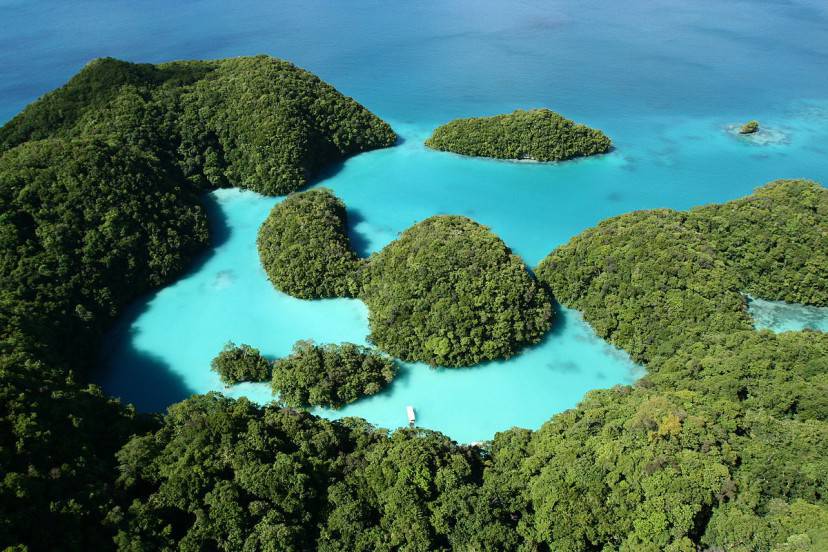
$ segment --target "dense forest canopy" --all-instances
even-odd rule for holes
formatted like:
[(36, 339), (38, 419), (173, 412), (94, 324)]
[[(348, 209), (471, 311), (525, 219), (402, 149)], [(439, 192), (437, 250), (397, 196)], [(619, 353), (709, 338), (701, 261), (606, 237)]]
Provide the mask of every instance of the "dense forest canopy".
[[(826, 402), (826, 337), (819, 332), (755, 332), (747, 318), (741, 292), (825, 305), (828, 190), (807, 181), (777, 181), (743, 200), (682, 213), (664, 210), (623, 215), (587, 231), (551, 254), (536, 271), (562, 303), (580, 309), (598, 332), (646, 363), (649, 373), (635, 385), (592, 392), (577, 407), (557, 415), (537, 431), (512, 428), (480, 447), (463, 446), (428, 430), (381, 431), (356, 418), (332, 422), (274, 404), (263, 407), (213, 394), (197, 396), (172, 406), (165, 415), (140, 416), (83, 382), (100, 334), (136, 295), (171, 281), (207, 244), (207, 225), (195, 191), (246, 169), (251, 152), (208, 130), (221, 105), (171, 112), (165, 106), (197, 93), (204, 75), (129, 64), (130, 70), (105, 79), (49, 95), (3, 128), (0, 164), (0, 474), (0, 547), (22, 550), (378, 550), (727, 551), (828, 550), (828, 406)], [(430, 220), (439, 245), (467, 232), (481, 251), (463, 251), (513, 282), (524, 268), (490, 232), (465, 219), (442, 217)], [(422, 238), (418, 224), (361, 281), (368, 289), (387, 273), (406, 277), (405, 287), (428, 279), (397, 265), (404, 258), (438, 269), (453, 259), (418, 252), (435, 240)], [(198, 140), (153, 132), (158, 124), (175, 126), (183, 114), (207, 117)], [(183, 166), (177, 147), (207, 150), (211, 143), (217, 159)], [(306, 136), (301, 116), (275, 128)], [(244, 83), (222, 82), (215, 68), (216, 88), (238, 94)], [(278, 158), (261, 174), (293, 174)]]
[(275, 287), (288, 294), (299, 298), (312, 299), (354, 295), (355, 277), (360, 261), (351, 247), (347, 232), (347, 216), (344, 204), (327, 189), (318, 188), (291, 195), (274, 207), (262, 225), (258, 233), (257, 246), (262, 264), (268, 277)]
[(237, 345), (230, 340), (225, 346), (214, 358), (211, 363), (211, 369), (218, 373), (223, 383), (227, 385), (233, 385), (243, 382), (262, 382), (270, 380), (272, 371), (271, 364), (261, 353), (258, 349), (246, 344)]
[(685, 213), (669, 210), (641, 211), (609, 219), (577, 236), (544, 259), (535, 271), (540, 279), (549, 285), (560, 302), (582, 311), (597, 333), (627, 350), (638, 360), (649, 362), (664, 361), (682, 347), (700, 340), (704, 335), (752, 329), (742, 293), (815, 305), (828, 305), (828, 192), (817, 183), (800, 180), (781, 180), (767, 184), (748, 197), (728, 203), (697, 208)]
[(62, 87), (37, 100), (0, 129), (0, 152), (24, 142), (51, 137), (62, 138), (92, 136), (109, 141), (128, 142), (176, 166), (186, 178), (200, 188), (239, 186), (267, 194), (285, 194), (303, 187), (326, 166), (360, 152), (393, 145), (397, 137), (388, 125), (354, 101), (311, 74), (287, 62), (266, 56), (255, 56), (212, 61), (184, 61), (156, 65), (136, 64), (109, 58), (94, 60)]
[(274, 392), (279, 394), (280, 401), (289, 406), (298, 407), (320, 406), (331, 408), (339, 408), (358, 399), (378, 393), (392, 381), (397, 373), (397, 368), (393, 359), (371, 348), (350, 343), (317, 345), (306, 339), (295, 344), (291, 355), (277, 360), (273, 363), (272, 386)]
[(464, 366), (514, 355), (522, 346), (538, 342), (551, 326), (553, 313), (550, 296), (527, 271), (521, 259), (512, 253), (499, 238), (487, 228), (465, 217), (453, 216), (435, 216), (421, 222), (402, 233), (400, 237), (368, 260), (361, 274), (361, 296), (369, 306), (370, 339), (383, 350), (399, 358), (446, 366)]
[(262, 56), (210, 62), (178, 62), (156, 66), (103, 59), (92, 62), (63, 87), (42, 97), (0, 129), (0, 474), (0, 547), (25, 544), (32, 550), (111, 548), (111, 533), (100, 524), (111, 507), (117, 450), (133, 434), (157, 425), (154, 418), (140, 417), (85, 382), (97, 354), (99, 337), (129, 301), (174, 279), (208, 246), (207, 219), (198, 194), (205, 188), (233, 184), (275, 194), (299, 188), (327, 164), (360, 151), (392, 144), (395, 138), (389, 126), (312, 75), (284, 61)]
[(611, 140), (602, 132), (574, 122), (548, 109), (517, 110), (512, 113), (486, 117), (458, 119), (438, 127), (425, 143), (428, 147), (438, 150), (473, 156), (515, 160), (558, 161), (604, 153), (611, 149)]
[(538, 342), (550, 327), (552, 318), (551, 298), (527, 271), (523, 263), (487, 228), (465, 217), (437, 216), (418, 223), (381, 251), (367, 259), (358, 259), (351, 248), (347, 232), (345, 206), (328, 190), (317, 189), (293, 194), (273, 209), (260, 229), (258, 243), (260, 257), (271, 282), (282, 291), (301, 298), (357, 296), (369, 306), (370, 340), (385, 352), (402, 359), (443, 366), (466, 366), (513, 355), (524, 345)]

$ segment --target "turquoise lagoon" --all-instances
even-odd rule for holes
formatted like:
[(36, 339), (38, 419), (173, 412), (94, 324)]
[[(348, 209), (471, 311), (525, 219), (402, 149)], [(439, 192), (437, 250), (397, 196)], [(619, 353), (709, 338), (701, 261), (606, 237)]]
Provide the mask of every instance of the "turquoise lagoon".
[[(391, 123), (402, 139), (396, 147), (357, 156), (332, 169), (315, 184), (332, 188), (348, 205), (353, 240), (362, 255), (377, 251), (416, 221), (438, 213), (463, 214), (489, 226), (531, 267), (557, 246), (605, 218), (638, 209), (669, 207), (679, 209), (741, 197), (771, 179), (808, 177), (828, 184), (828, 9), (822, 0), (771, 1), (765, 0), (668, 2), (458, 1), (332, 3), (323, 0), (229, 3), (219, 1), (119, 3), (100, 0), (60, 2), (0, 0), (5, 27), (0, 40), (0, 120), (6, 120), (37, 96), (61, 84), (91, 58), (107, 55), (148, 62), (265, 53), (285, 58), (311, 70)], [(357, 300), (300, 301), (274, 291), (258, 264), (254, 241), (257, 228), (277, 199), (224, 189), (208, 197), (216, 244), (185, 277), (132, 306), (105, 342), (98, 381), (109, 392), (145, 410), (158, 410), (192, 393), (223, 389), (208, 362), (227, 340), (252, 344), (271, 357), (287, 354), (296, 339), (363, 342), (368, 332), (366, 308)], [(509, 360), (455, 371), (408, 364), (387, 392), (324, 416), (359, 416), (391, 429), (405, 423), (405, 404), (416, 406), (420, 425), (443, 431), (461, 441), (485, 439), (513, 425), (535, 428), (557, 412), (575, 405), (588, 390), (634, 381), (643, 369), (596, 337), (575, 311), (562, 310), (547, 340)], [(609, 133), (616, 149), (605, 156), (554, 165), (471, 159), (426, 150), (421, 144), (434, 127), (455, 117), (485, 115), (544, 105)], [(242, 385), (223, 391), (262, 402), (272, 399), (266, 386)], [(758, 137), (739, 137), (732, 126), (755, 117), (765, 129)]]

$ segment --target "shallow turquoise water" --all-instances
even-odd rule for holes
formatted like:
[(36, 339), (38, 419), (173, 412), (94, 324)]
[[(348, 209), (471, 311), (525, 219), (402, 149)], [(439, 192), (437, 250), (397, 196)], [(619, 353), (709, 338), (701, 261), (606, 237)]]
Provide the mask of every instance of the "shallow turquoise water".
[[(286, 356), (296, 340), (311, 338), (321, 343), (347, 341), (364, 344), (368, 333), (367, 310), (361, 301), (345, 299), (310, 301), (297, 300), (273, 289), (259, 263), (255, 245), (256, 231), (276, 200), (245, 191), (222, 190), (212, 194), (211, 206), (223, 241), (194, 272), (139, 304), (115, 331), (104, 353), (108, 368), (99, 381), (108, 392), (127, 399), (143, 410), (161, 409), (191, 391), (225, 390), (217, 375), (209, 369), (210, 361), (228, 340), (249, 343), (270, 357)], [(420, 425), (440, 430), (460, 441), (482, 440), (512, 426), (537, 427), (554, 413), (574, 406), (587, 390), (633, 381), (642, 371), (625, 353), (601, 341), (575, 311), (562, 310), (555, 330), (543, 343), (510, 360), (464, 369), (433, 369), (421, 364), (403, 364), (400, 374), (386, 392), (337, 411), (316, 410), (325, 417), (361, 416), (380, 426), (391, 428), (406, 424), (405, 406), (414, 405)], [(243, 384), (224, 391), (230, 396), (247, 396), (261, 403), (273, 398), (266, 384)], [(381, 229), (371, 240), (370, 226), (360, 222), (356, 231), (372, 244), (387, 238)]]
[(748, 305), (749, 314), (754, 318), (754, 324), (757, 329), (768, 329), (775, 332), (798, 331), (807, 329), (828, 332), (828, 307), (819, 307), (775, 301), (770, 301), (754, 298), (750, 298)]
[[(479, 1), (365, 2), (341, 4), (322, 1), (251, 2), (231, 5), (217, 0), (176, 3), (0, 1), (4, 33), (0, 33), (0, 121), (10, 117), (38, 95), (60, 84), (91, 58), (108, 54), (141, 62), (265, 53), (287, 58), (318, 74), (389, 121), (403, 138), (397, 147), (359, 156), (331, 170), (319, 183), (332, 188), (348, 205), (356, 245), (364, 255), (378, 250), (415, 222), (437, 213), (465, 214), (489, 226), (532, 267), (556, 246), (604, 218), (637, 209), (690, 206), (733, 199), (774, 178), (805, 177), (828, 183), (828, 9), (822, 0), (773, 1), (769, 0), (659, 2)], [(105, 389), (145, 409), (159, 409), (191, 393), (221, 388), (208, 363), (226, 340), (249, 343), (274, 356), (286, 354), (296, 339), (361, 342), (367, 333), (366, 312), (361, 302), (348, 300), (309, 302), (288, 298), (272, 289), (259, 267), (254, 244), (256, 229), (276, 200), (224, 190), (210, 200), (219, 243), (188, 276), (134, 306), (106, 344), (100, 380)], [(537, 427), (552, 414), (576, 404), (587, 390), (632, 381), (642, 370), (592, 334), (573, 312), (563, 311), (560, 324), (545, 342), (508, 361), (462, 370), (431, 370), (421, 366), (407, 367), (388, 392), (340, 411), (389, 427), (405, 423), (404, 405), (415, 405), (420, 423), (468, 442), (512, 426)], [(434, 127), (454, 117), (489, 114), (542, 105), (608, 132), (617, 149), (602, 157), (556, 165), (525, 164), (465, 158), (425, 150), (421, 143)], [(753, 117), (767, 130), (757, 137), (738, 137), (729, 128)], [(242, 385), (227, 392), (268, 400), (269, 390)]]

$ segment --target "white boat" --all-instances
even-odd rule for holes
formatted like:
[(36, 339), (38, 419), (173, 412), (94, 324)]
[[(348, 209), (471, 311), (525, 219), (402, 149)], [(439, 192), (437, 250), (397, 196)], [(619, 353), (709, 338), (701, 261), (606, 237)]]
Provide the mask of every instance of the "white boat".
[(409, 426), (413, 428), (416, 420), (415, 412), (413, 406), (409, 405), (407, 406), (406, 407), (406, 411), (409, 423)]

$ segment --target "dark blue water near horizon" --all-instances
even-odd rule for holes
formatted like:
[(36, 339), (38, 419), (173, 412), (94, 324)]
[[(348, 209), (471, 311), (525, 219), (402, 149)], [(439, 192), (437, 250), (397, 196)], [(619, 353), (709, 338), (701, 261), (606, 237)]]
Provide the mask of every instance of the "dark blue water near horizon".
[[(110, 56), (142, 62), (265, 54), (281, 57), (313, 72), (390, 122), (402, 138), (400, 146), (351, 158), (318, 184), (332, 188), (348, 205), (353, 233), (364, 255), (378, 250), (411, 224), (437, 213), (465, 214), (489, 226), (531, 266), (568, 239), (605, 218), (638, 209), (668, 207), (680, 209), (740, 197), (772, 179), (806, 177), (828, 184), (828, 3), (811, 0), (565, 2), (561, 1), (279, 2), (200, 2), (0, 1), (0, 121), (7, 120), (40, 95), (62, 84), (92, 58)], [(368, 312), (359, 301), (298, 301), (272, 290), (259, 266), (254, 244), (256, 229), (277, 199), (224, 190), (211, 198), (213, 220), (221, 222), (227, 235), (189, 275), (133, 306), (107, 341), (100, 383), (110, 392), (146, 410), (160, 409), (192, 392), (223, 389), (208, 362), (228, 339), (252, 344), (273, 358), (287, 353), (295, 339), (365, 342)], [(462, 440), (482, 439), (513, 425), (536, 427), (555, 413), (575, 405), (589, 389), (633, 381), (642, 371), (625, 356), (596, 337), (576, 312), (563, 310), (556, 330), (543, 343), (510, 360), (465, 370), (435, 370), (409, 364), (389, 392), (327, 416), (358, 415), (390, 428), (405, 423), (404, 405), (415, 404), (423, 424)], [(610, 155), (555, 165), (535, 165), (471, 159), (426, 150), (421, 144), (435, 126), (456, 117), (482, 115), (541, 105), (608, 132), (616, 148)], [(764, 130), (750, 139), (734, 134), (733, 125), (756, 117)], [(226, 392), (269, 401), (271, 392), (260, 386), (239, 386)]]

